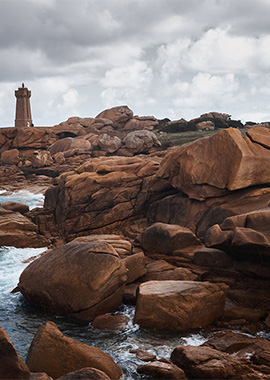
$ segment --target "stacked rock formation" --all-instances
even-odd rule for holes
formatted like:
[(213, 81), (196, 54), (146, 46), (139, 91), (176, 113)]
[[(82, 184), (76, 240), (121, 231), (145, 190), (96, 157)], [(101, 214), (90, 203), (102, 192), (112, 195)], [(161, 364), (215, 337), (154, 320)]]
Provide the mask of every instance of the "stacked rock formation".
[[(17, 288), (31, 304), (39, 306), (52, 313), (75, 319), (81, 323), (88, 323), (105, 314), (115, 312), (122, 302), (134, 303), (136, 308), (134, 322), (145, 328), (179, 331), (211, 325), (220, 330), (231, 325), (250, 333), (258, 331), (265, 326), (269, 328), (270, 242), (269, 228), (270, 162), (270, 130), (263, 127), (250, 128), (244, 137), (239, 130), (230, 128), (209, 137), (160, 153), (150, 151), (148, 136), (131, 155), (124, 153), (134, 148), (125, 135), (112, 136), (111, 132), (117, 128), (119, 133), (144, 120), (136, 121), (128, 108), (105, 110), (93, 122), (74, 118), (68, 121), (80, 135), (76, 137), (66, 134), (65, 126), (57, 126), (60, 138), (48, 147), (52, 158), (59, 168), (45, 195), (44, 207), (29, 211), (18, 205), (2, 205), (2, 236), (8, 229), (6, 215), (13, 219), (18, 231), (24, 220), (24, 228), (35, 233), (26, 244), (32, 245), (44, 242), (52, 248), (28, 266), (21, 275)], [(170, 373), (171, 378), (240, 378), (269, 379), (269, 343), (264, 339), (250, 338), (246, 340), (233, 332), (223, 333), (200, 347), (183, 346), (175, 348), (168, 363), (154, 359), (153, 364), (140, 367), (139, 372), (158, 377)], [(55, 377), (66, 374), (52, 372), (43, 365), (35, 367), (32, 361), (34, 355), (31, 349), (28, 359), (29, 367)], [(44, 332), (57, 337), (61, 335), (52, 324), (40, 329), (38, 342)], [(110, 377), (110, 373), (98, 364), (84, 363), (84, 367), (92, 367)], [(20, 154), (20, 149), (4, 159), (12, 164)], [(106, 325), (111, 317), (102, 316), (100, 325), (96, 319), (96, 326)], [(38, 349), (41, 358), (43, 350), (41, 345)], [(80, 369), (68, 367), (69, 372)], [(96, 134), (95, 127), (102, 133)], [(122, 375), (117, 369), (117, 377)]]

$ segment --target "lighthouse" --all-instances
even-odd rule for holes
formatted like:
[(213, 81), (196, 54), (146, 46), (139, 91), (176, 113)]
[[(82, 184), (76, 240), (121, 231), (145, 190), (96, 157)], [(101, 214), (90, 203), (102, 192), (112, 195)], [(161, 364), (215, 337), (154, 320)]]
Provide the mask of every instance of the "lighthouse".
[(22, 83), (22, 87), (19, 87), (18, 90), (15, 90), (16, 104), (15, 128), (21, 128), (25, 127), (32, 126), (32, 120), (30, 104), (31, 91), (27, 89), (24, 85), (24, 83)]

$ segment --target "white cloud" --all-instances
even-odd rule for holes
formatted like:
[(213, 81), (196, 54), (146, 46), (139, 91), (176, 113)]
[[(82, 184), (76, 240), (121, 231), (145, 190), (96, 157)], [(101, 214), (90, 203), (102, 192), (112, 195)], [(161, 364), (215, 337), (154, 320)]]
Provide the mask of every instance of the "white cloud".
[(178, 81), (173, 87), (175, 95), (174, 94), (173, 104), (181, 107), (190, 108), (207, 107), (207, 109), (219, 104), (223, 103), (226, 105), (233, 103), (238, 95), (236, 95), (239, 88), (239, 83), (233, 74), (219, 75), (211, 75), (208, 73), (197, 73), (190, 83)]
[(123, 66), (114, 68), (106, 72), (104, 78), (101, 79), (101, 84), (106, 87), (112, 87), (119, 88), (123, 87), (128, 88), (132, 88), (136, 90), (149, 85), (151, 82), (153, 77), (152, 68), (148, 67), (146, 63), (141, 61), (138, 61), (128, 66)]

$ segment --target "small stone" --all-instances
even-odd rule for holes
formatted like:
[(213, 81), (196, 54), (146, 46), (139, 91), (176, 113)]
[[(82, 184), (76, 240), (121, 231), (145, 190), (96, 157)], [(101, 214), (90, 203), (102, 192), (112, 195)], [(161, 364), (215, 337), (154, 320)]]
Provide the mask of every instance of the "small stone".
[(128, 352), (133, 353), (137, 356), (136, 357), (143, 361), (154, 361), (156, 359), (156, 355), (153, 354), (145, 350), (141, 349), (132, 349)]
[(174, 380), (186, 379), (186, 377), (184, 371), (180, 368), (172, 363), (170, 364), (158, 361), (155, 361), (144, 365), (142, 365), (137, 368), (137, 372), (141, 374), (146, 374), (144, 375), (150, 376), (156, 379), (176, 379)]

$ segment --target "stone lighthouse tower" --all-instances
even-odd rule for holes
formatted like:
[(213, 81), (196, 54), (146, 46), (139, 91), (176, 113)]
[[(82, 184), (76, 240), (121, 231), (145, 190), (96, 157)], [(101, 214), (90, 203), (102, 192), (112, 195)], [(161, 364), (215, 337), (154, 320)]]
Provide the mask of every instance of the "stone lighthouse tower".
[(32, 125), (32, 121), (30, 103), (31, 91), (24, 87), (24, 83), (22, 83), (22, 87), (17, 90), (15, 90), (15, 97), (17, 98), (16, 105), (15, 127), (20, 128), (26, 127)]

